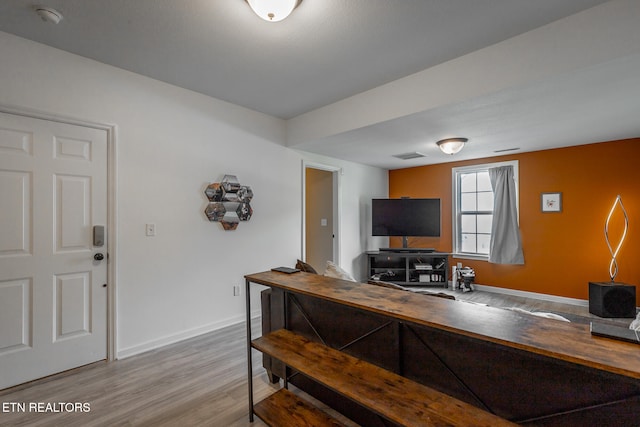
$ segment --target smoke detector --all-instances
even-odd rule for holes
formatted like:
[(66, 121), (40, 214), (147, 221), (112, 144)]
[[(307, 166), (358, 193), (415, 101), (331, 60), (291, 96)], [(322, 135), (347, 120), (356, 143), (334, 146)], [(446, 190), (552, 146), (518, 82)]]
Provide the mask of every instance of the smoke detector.
[(39, 17), (45, 22), (54, 23), (52, 24), (57, 24), (63, 19), (63, 15), (58, 11), (52, 8), (44, 6), (35, 6), (35, 10)]

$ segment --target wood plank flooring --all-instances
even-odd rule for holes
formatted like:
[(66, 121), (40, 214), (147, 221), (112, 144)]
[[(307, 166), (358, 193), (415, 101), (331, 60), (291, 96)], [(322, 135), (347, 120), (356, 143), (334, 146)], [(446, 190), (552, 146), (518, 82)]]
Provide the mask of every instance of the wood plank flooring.
[[(230, 327), (122, 360), (111, 362), (99, 362), (12, 388), (0, 391), (0, 426), (215, 426), (233, 427), (266, 426), (258, 418), (252, 425), (248, 420), (246, 350), (246, 339), (244, 323)], [(467, 293), (445, 290), (454, 293), (457, 298), (498, 307), (517, 307), (531, 311), (549, 311), (559, 313), (572, 313), (577, 316), (594, 317), (588, 313), (588, 308), (514, 296), (478, 291)], [(77, 402), (90, 404), (90, 412), (60, 413), (24, 413), (7, 411), (9, 404), (22, 402), (29, 403)], [(280, 387), (269, 384), (262, 366), (260, 353), (253, 351), (255, 402), (276, 391)], [(259, 334), (259, 320), (251, 329)], [(629, 324), (631, 319), (615, 320), (623, 324)]]
[[(246, 335), (244, 323), (135, 356), (112, 362), (99, 362), (9, 389), (0, 392), (0, 425), (5, 426), (226, 426), (232, 427), (265, 426), (259, 419), (249, 424), (248, 417), (246, 346)], [(2, 412), (8, 402), (47, 402), (78, 402), (90, 404), (90, 413), (12, 413)], [(254, 350), (253, 355), (255, 400), (259, 400), (276, 391), (277, 387), (270, 385), (261, 365), (261, 355)], [(252, 329), (259, 332), (260, 328), (257, 323)]]

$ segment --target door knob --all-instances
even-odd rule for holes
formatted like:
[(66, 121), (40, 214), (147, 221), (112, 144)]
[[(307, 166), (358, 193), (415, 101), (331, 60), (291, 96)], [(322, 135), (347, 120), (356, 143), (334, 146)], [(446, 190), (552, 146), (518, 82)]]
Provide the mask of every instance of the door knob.
[(94, 260), (99, 261), (100, 261), (104, 259), (104, 255), (101, 253), (96, 253), (94, 256)]

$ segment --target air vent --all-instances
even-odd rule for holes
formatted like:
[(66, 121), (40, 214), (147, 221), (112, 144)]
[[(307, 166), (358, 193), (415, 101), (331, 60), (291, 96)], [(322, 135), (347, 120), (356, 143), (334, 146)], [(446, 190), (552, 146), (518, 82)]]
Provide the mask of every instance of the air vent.
[(506, 149), (494, 150), (494, 153), (500, 153), (505, 152), (521, 150), (519, 149), (521, 148), (517, 147), (515, 148), (510, 148)]
[(426, 155), (422, 153), (418, 152), (411, 152), (407, 153), (394, 155), (392, 156), (403, 160), (417, 159), (416, 158), (426, 157)]

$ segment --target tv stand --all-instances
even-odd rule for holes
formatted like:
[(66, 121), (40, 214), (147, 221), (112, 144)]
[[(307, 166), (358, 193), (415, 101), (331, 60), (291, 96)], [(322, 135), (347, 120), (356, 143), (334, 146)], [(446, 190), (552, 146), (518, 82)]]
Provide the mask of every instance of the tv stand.
[(368, 274), (370, 279), (395, 283), (404, 286), (429, 286), (448, 287), (448, 253), (435, 252), (435, 249), (399, 248), (384, 248), (378, 251), (367, 252), (368, 260)]

